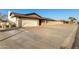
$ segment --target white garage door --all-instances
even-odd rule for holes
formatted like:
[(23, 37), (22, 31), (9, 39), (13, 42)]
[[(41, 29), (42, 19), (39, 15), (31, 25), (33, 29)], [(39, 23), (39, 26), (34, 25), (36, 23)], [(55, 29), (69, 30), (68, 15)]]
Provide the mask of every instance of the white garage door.
[(22, 20), (22, 27), (27, 27), (38, 26), (39, 25), (38, 22), (40, 20), (33, 20), (29, 19), (27, 20)]

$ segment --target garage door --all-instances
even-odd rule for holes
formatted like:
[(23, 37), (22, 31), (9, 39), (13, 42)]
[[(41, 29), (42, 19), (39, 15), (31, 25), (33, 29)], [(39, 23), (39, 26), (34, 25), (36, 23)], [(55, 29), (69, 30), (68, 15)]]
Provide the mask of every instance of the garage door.
[(27, 19), (29, 20), (22, 20), (22, 27), (27, 27), (38, 26), (38, 20), (33, 20)]

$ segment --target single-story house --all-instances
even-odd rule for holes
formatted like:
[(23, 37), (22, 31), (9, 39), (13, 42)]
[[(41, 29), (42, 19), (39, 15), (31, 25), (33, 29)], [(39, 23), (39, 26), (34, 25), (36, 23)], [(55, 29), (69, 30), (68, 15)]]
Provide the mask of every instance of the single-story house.
[(8, 14), (8, 20), (12, 22), (18, 27), (27, 27), (31, 26), (29, 27), (36, 26), (49, 25), (59, 24), (63, 24), (63, 21), (59, 21), (48, 18), (43, 17), (39, 15), (36, 13), (23, 14), (12, 12), (9, 11)]

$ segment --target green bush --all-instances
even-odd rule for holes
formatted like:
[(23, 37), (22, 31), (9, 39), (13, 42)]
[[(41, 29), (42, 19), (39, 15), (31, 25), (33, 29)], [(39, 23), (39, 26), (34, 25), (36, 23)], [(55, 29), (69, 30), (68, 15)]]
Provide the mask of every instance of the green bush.
[(7, 22), (6, 25), (7, 28), (11, 28), (12, 26), (13, 25), (9, 22)]

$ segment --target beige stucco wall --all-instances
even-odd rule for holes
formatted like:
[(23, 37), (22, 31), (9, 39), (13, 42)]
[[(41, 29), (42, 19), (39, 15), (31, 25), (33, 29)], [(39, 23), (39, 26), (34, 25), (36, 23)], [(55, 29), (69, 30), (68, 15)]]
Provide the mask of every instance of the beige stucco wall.
[(22, 23), (20, 18), (16, 17), (13, 17), (9, 16), (8, 19), (9, 21), (14, 23), (14, 25), (15, 23), (17, 27), (21, 27), (22, 24), (20, 23)]
[(33, 19), (21, 18), (22, 20), (22, 27), (28, 27), (35, 26), (39, 26), (39, 20), (37, 19)]
[(18, 27), (22, 27), (22, 20), (21, 19), (17, 17), (16, 20), (16, 26)]
[(45, 21), (41, 23), (43, 24), (41, 25), (52, 25), (61, 24), (65, 24), (63, 22), (57, 21), (46, 21), (48, 22)]
[(16, 23), (16, 17), (9, 17), (9, 21), (10, 21), (14, 23)]
[(59, 24), (63, 24), (63, 22), (55, 21), (49, 21), (48, 20), (47, 25), (52, 25)]

